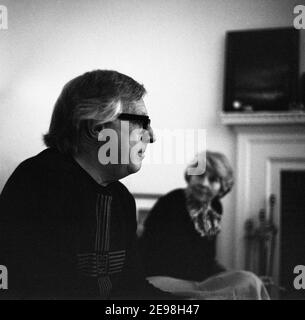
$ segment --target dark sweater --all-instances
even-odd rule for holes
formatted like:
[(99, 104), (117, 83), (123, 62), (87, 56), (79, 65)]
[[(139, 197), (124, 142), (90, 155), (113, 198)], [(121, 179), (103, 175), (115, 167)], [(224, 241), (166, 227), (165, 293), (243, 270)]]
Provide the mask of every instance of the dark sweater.
[(156, 289), (145, 280), (136, 245), (136, 212), (134, 199), (127, 189), (118, 181), (103, 187), (96, 183), (72, 158), (52, 149), (47, 149), (36, 156), (25, 161), (19, 165), (6, 184), (0, 197), (0, 263), (8, 268), (8, 290), (1, 290), (0, 294), (10, 298), (122, 298), (126, 299), (165, 298), (172, 297)]
[[(215, 237), (209, 239), (205, 237), (201, 237), (196, 231), (186, 208), (186, 197), (183, 189), (177, 189), (160, 198), (151, 211), (144, 225), (144, 231), (140, 240), (140, 244), (142, 256), (145, 263), (146, 274), (149, 276), (158, 275), (169, 276), (184, 279), (201, 281), (210, 276), (225, 270), (215, 261)], [(213, 209), (221, 214), (222, 212), (222, 206), (218, 199), (212, 202)]]

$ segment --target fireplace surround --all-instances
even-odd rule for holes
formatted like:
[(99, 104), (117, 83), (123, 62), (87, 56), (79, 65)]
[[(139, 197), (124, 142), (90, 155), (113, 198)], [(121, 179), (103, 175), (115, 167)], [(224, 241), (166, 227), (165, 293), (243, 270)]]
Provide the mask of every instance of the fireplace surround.
[(271, 194), (275, 194), (276, 200), (274, 211), (274, 221), (278, 228), (272, 276), (275, 283), (280, 285), (281, 260), (286, 259), (281, 256), (282, 251), (281, 204), (283, 199), (281, 197), (281, 177), (283, 172), (291, 171), (296, 172), (305, 170), (305, 113), (301, 112), (295, 113), (290, 113), (255, 113), (231, 114), (221, 113), (221, 119), (223, 124), (230, 126), (235, 133), (236, 137), (236, 155), (237, 159), (236, 174), (236, 201), (234, 227), (234, 267), (240, 269), (245, 269), (245, 224), (248, 219), (256, 220), (260, 209), (266, 209), (268, 205), (267, 202)]

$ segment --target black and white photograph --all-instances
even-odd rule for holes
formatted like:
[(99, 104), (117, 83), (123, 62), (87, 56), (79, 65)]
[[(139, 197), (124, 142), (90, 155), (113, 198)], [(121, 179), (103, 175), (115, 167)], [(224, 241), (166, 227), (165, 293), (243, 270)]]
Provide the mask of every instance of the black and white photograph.
[[(108, 300), (103, 312), (105, 316), (195, 315), (203, 312), (200, 303), (205, 300), (305, 300), (305, 2), (296, 0), (0, 0), (0, 300)], [(149, 309), (140, 307), (143, 300), (150, 302)], [(119, 301), (126, 301), (123, 308)]]

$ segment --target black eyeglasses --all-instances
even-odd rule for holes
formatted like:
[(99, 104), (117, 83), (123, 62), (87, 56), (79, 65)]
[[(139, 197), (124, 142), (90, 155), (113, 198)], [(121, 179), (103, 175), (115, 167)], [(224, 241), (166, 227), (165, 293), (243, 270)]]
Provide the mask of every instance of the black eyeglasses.
[(139, 122), (143, 127), (143, 129), (147, 130), (151, 122), (149, 116), (136, 114), (122, 113), (118, 116), (118, 119), (122, 120), (126, 120), (135, 122)]

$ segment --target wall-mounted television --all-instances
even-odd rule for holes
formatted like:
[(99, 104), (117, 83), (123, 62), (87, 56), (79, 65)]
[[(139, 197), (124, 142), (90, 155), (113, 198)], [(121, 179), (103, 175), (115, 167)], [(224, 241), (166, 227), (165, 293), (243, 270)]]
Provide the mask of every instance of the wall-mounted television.
[(298, 102), (299, 98), (299, 94), (298, 90), (300, 77), (299, 71), (300, 45), (300, 34), (298, 30), (291, 28), (277, 28), (273, 29), (265, 29), (227, 32), (226, 39), (225, 89), (224, 102), (224, 112), (258, 111), (284, 111), (291, 110)]

